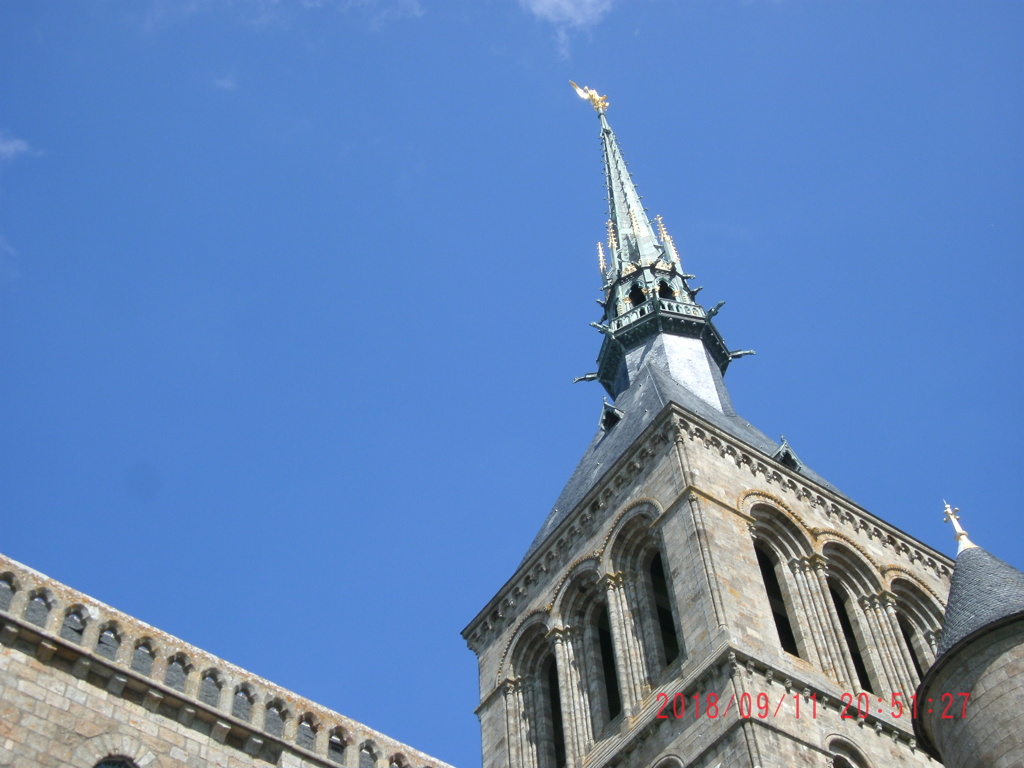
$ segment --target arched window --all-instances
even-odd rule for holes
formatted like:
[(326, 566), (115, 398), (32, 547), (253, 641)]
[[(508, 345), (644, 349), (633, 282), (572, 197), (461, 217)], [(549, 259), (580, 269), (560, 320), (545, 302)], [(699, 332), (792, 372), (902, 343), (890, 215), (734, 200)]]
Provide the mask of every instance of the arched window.
[(340, 764), (344, 762), (346, 746), (347, 744), (344, 734), (340, 728), (335, 728), (331, 733), (328, 740), (327, 751), (328, 758), (333, 761)]
[(6, 574), (0, 578), (0, 610), (8, 611), (14, 594), (16, 590), (14, 583), (13, 574)]
[(648, 573), (650, 580), (650, 592), (651, 612), (657, 626), (661, 648), (662, 666), (669, 666), (679, 655), (679, 642), (669, 593), (668, 584), (660, 551), (652, 559), (648, 568)]
[(129, 760), (122, 758), (115, 758), (111, 757), (105, 759), (96, 765), (95, 768), (137, 768), (135, 763)]
[(83, 611), (79, 609), (73, 609), (66, 614), (60, 628), (59, 634), (61, 638), (80, 644), (81, 644), (86, 625)]
[(315, 747), (317, 729), (312, 716), (307, 714), (299, 721), (296, 736), (296, 743), (298, 746), (308, 750), (313, 750)]
[(616, 660), (615, 656), (607, 604), (603, 604), (596, 612), (594, 628), (597, 641), (597, 651), (599, 658), (600, 675), (608, 720), (614, 720), (622, 711), (622, 704), (618, 681)]
[(26, 607), (24, 614), (24, 618), (28, 621), (40, 627), (44, 627), (46, 623), (49, 613), (51, 607), (46, 597), (42, 592), (32, 597)]
[(215, 672), (211, 670), (204, 673), (200, 683), (199, 694), (199, 700), (203, 703), (215, 707), (219, 706), (221, 694), (221, 684)]
[(253, 697), (246, 686), (238, 686), (234, 694), (232, 702), (232, 715), (246, 722), (250, 720), (253, 702)]
[(924, 677), (924, 672), (925, 666), (922, 662), (917, 646), (916, 630), (911, 622), (901, 613), (897, 611), (897, 621), (903, 638), (906, 645), (919, 681)]
[(557, 666), (554, 656), (549, 654), (542, 666), (542, 680), (546, 695), (544, 699), (545, 710), (544, 714), (550, 724), (551, 752), (545, 756), (549, 759), (541, 764), (555, 768), (565, 768), (566, 762), (565, 736), (559, 687)]
[(134, 650), (131, 662), (131, 669), (145, 675), (149, 675), (152, 669), (154, 658), (154, 652), (145, 641), (136, 646)]
[(270, 735), (280, 737), (283, 731), (285, 716), (283, 705), (278, 702), (273, 702), (267, 706), (265, 714), (264, 727), (264, 731)]
[(758, 563), (780, 644), (784, 651), (795, 656), (800, 656), (787, 604), (782, 589), (777, 570), (777, 559), (771, 551), (758, 542), (755, 548)]
[(360, 749), (359, 758), (359, 764), (358, 768), (375, 768), (376, 762), (376, 756), (369, 745), (365, 745)]
[(113, 627), (106, 627), (100, 634), (97, 640), (96, 649), (96, 653), (105, 658), (112, 660), (116, 659), (121, 640), (116, 631)]
[(838, 739), (833, 739), (829, 744), (829, 754), (832, 758), (832, 768), (869, 768), (869, 765), (864, 757), (851, 745)]
[(172, 658), (168, 664), (165, 675), (164, 683), (169, 687), (179, 691), (184, 691), (189, 668), (187, 658), (179, 654)]
[(628, 295), (630, 302), (634, 308), (642, 304), (647, 300), (643, 290), (638, 284), (634, 283), (632, 286)]
[(837, 616), (845, 639), (850, 652), (851, 658), (862, 690), (869, 692), (875, 692), (875, 687), (872, 683), (865, 663), (861, 645), (853, 626), (850, 615), (851, 604), (848, 594), (834, 579), (829, 579), (828, 583), (830, 595), (836, 610)]
[(660, 298), (671, 300), (675, 298), (675, 293), (666, 281), (659, 281), (658, 294)]
[(891, 589), (895, 597), (895, 609), (901, 635), (914, 670), (917, 674), (917, 681), (910, 681), (913, 684), (920, 681), (934, 660), (934, 649), (931, 640), (937, 636), (942, 623), (941, 608), (917, 586), (906, 579), (899, 578), (892, 580)]

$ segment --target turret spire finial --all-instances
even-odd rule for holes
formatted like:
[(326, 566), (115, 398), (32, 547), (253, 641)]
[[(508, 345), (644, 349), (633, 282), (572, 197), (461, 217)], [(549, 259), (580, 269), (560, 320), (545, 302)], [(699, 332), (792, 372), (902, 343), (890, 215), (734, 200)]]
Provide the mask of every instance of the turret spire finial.
[(603, 96), (597, 93), (594, 89), (586, 87), (581, 87), (571, 80), (569, 82), (579, 96), (584, 99), (589, 100), (595, 111), (601, 114), (607, 109), (608, 105), (607, 96)]
[(944, 522), (951, 522), (955, 531), (955, 537), (958, 544), (958, 554), (966, 549), (978, 546), (970, 541), (967, 533), (962, 527), (959, 522), (958, 508), (953, 508), (949, 503), (944, 500)]

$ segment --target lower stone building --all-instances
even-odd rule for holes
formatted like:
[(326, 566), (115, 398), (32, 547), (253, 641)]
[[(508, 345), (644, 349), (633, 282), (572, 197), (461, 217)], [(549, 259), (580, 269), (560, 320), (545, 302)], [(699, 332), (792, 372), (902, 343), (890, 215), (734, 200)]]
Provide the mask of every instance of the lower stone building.
[(255, 766), (341, 766), (345, 768), (449, 768), (440, 761), (254, 675), (0, 555), (0, 765), (21, 768), (208, 768), (251, 768)]

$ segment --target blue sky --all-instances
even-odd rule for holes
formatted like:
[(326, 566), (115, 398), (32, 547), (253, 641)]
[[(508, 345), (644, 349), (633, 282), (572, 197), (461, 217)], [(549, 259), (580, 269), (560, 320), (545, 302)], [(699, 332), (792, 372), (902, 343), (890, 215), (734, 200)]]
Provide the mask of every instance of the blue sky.
[(591, 369), (599, 346), (595, 244), (605, 232), (597, 120), (567, 85), (570, 78), (609, 95), (611, 120), (651, 214), (662, 214), (707, 304), (729, 301), (716, 320), (730, 346), (759, 352), (732, 365), (726, 379), (739, 412), (771, 436), (784, 433), (802, 459), (869, 510), (951, 554), (952, 534), (940, 521), (943, 496), (959, 506), (973, 539), (1020, 568), (1024, 561), (1016, 488), (1021, 471), (1021, 305), (1024, 187), (1024, 5), (1008, 2), (769, 2), (729, 0), (368, 0), (4, 3), (0, 25), (0, 551), (263, 676), (463, 768), (479, 764), (475, 659), (457, 634), (512, 573), (596, 427), (602, 391), (570, 380)]

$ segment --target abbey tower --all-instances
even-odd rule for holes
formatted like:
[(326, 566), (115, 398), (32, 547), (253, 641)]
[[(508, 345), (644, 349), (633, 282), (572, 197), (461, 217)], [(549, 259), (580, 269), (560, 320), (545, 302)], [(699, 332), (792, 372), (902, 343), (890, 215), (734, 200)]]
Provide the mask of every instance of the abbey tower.
[(591, 89), (576, 89), (597, 111), (608, 192), (607, 255), (600, 246), (604, 315), (594, 324), (603, 336), (596, 371), (583, 378), (600, 382), (614, 400), (603, 407), (599, 429), (516, 571), (462, 633), (479, 661), (484, 768), (666, 768), (935, 765), (917, 743), (913, 722), (914, 691), (934, 658), (953, 561), (858, 506), (803, 463), (784, 440), (778, 445), (736, 414), (723, 379), (731, 360), (745, 353), (730, 351), (703, 305), (660, 218), (650, 222), (606, 116), (607, 101)]

